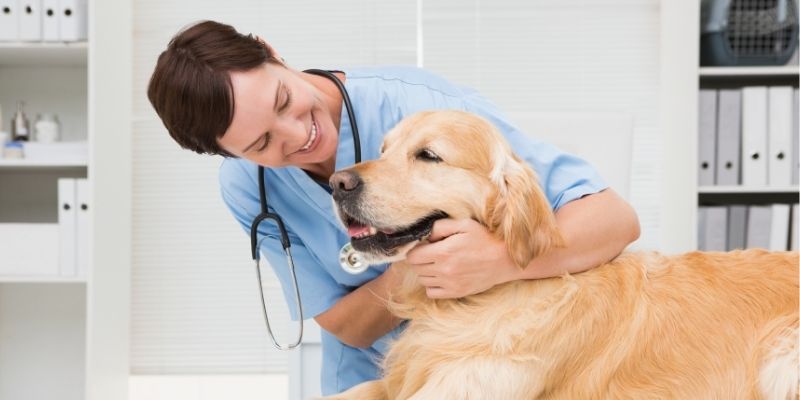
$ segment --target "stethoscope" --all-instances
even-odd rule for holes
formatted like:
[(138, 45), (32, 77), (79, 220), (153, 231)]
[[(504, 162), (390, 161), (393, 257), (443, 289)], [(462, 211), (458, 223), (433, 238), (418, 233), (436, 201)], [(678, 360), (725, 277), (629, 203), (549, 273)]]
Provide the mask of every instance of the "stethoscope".
[[(258, 177), (261, 213), (255, 217), (251, 227), (251, 250), (253, 259), (255, 263), (259, 291), (265, 323), (272, 342), (278, 350), (292, 350), (301, 344), (303, 333), (303, 313), (293, 258), (290, 249), (291, 244), (284, 224), (279, 214), (268, 212), (267, 199), (267, 194), (264, 180), (265, 170), (263, 166), (258, 166)], [(297, 340), (287, 345), (282, 345), (277, 341), (271, 328), (264, 297), (260, 268), (258, 229), (259, 224), (265, 220), (274, 220), (280, 232), (280, 241), (287, 258), (288, 264), (291, 274), (297, 308), (299, 316)], [(333, 82), (341, 93), (351, 127), (353, 137), (355, 154), (355, 163), (359, 163), (361, 159), (361, 146), (356, 122), (351, 102), (347, 92), (339, 78), (329, 71), (317, 69), (310, 69), (303, 72), (324, 77)], [(358, 274), (365, 271), (368, 267), (359, 256), (348, 241), (341, 249), (339, 255), (339, 262), (344, 271), (353, 274)]]

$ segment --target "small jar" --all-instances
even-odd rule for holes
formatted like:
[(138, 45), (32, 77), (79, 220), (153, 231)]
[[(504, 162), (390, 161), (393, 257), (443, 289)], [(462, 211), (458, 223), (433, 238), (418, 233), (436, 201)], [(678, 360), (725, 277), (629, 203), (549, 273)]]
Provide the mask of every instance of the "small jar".
[(20, 159), (24, 158), (24, 152), (22, 143), (18, 141), (7, 142), (3, 147), (3, 157), (7, 159)]
[(58, 141), (60, 137), (60, 124), (56, 115), (48, 113), (43, 113), (38, 115), (37, 120), (34, 125), (36, 133), (35, 136), (36, 141), (42, 143), (50, 143)]

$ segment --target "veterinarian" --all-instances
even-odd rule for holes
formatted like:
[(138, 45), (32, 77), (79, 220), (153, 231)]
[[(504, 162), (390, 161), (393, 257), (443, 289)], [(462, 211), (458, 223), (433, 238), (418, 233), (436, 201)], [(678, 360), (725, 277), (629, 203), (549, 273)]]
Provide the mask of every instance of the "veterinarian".
[[(222, 198), (246, 232), (260, 211), (257, 165), (264, 166), (270, 211), (279, 213), (288, 233), (305, 317), (313, 317), (322, 328), (323, 364), (321, 375), (322, 394), (333, 394), (377, 377), (379, 360), (393, 334), (399, 332), (401, 322), (389, 314), (383, 301), (399, 279), (390, 264), (353, 275), (342, 270), (338, 259), (339, 249), (351, 239), (334, 214), (328, 181), (334, 171), (354, 164), (355, 150), (351, 124), (343, 104), (343, 94), (329, 78), (295, 70), (268, 44), (254, 36), (240, 34), (227, 25), (205, 20), (178, 33), (158, 59), (148, 87), (148, 97), (172, 138), (181, 146), (201, 154), (217, 154), (225, 157), (219, 175)], [(483, 226), (471, 220), (437, 220), (428, 243), (409, 251), (407, 260), (421, 277), (430, 298), (456, 298), (479, 293), (504, 282), (551, 277), (590, 269), (614, 257), (639, 236), (639, 221), (633, 209), (609, 187), (588, 163), (520, 132), (492, 104), (475, 91), (455, 84), (424, 70), (411, 67), (369, 67), (334, 71), (350, 98), (360, 137), (361, 158), (365, 161), (379, 158), (383, 135), (406, 116), (425, 109), (459, 109), (479, 114), (495, 124), (510, 142), (516, 153), (530, 164), (538, 174), (567, 245), (532, 261), (524, 271), (514, 266), (503, 243), (494, 239)], [(293, 283), (275, 223), (263, 223), (258, 226), (263, 252), (280, 280), (293, 317), (298, 319)]]

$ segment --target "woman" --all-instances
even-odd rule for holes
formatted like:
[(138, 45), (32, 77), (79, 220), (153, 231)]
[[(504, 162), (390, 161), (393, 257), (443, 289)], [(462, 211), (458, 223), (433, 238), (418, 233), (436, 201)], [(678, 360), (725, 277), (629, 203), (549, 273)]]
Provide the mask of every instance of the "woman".
[[(265, 177), (271, 209), (281, 215), (289, 233), (305, 317), (314, 317), (322, 328), (323, 355), (322, 390), (327, 396), (378, 376), (377, 364), (386, 347), (386, 339), (398, 331), (400, 322), (388, 313), (383, 300), (398, 282), (390, 264), (352, 276), (339, 267), (338, 250), (350, 239), (334, 215), (327, 181), (335, 170), (354, 164), (354, 145), (342, 95), (331, 79), (291, 69), (272, 47), (257, 38), (240, 34), (228, 25), (207, 21), (192, 26), (176, 35), (159, 58), (148, 88), (149, 99), (172, 137), (183, 147), (202, 154), (219, 154), (225, 157), (219, 176), (223, 199), (246, 232), (259, 211), (257, 165), (267, 166)], [(435, 223), (429, 242), (409, 251), (407, 262), (415, 269), (430, 298), (456, 298), (484, 291), (498, 284), (519, 279), (534, 279), (587, 270), (613, 258), (639, 236), (638, 218), (632, 208), (608, 187), (586, 162), (524, 135), (475, 91), (453, 84), (424, 70), (410, 67), (372, 67), (334, 72), (345, 86), (352, 101), (361, 142), (362, 160), (378, 159), (383, 135), (405, 116), (426, 109), (459, 109), (476, 113), (492, 121), (509, 140), (517, 153), (535, 168), (554, 211), (567, 246), (533, 260), (524, 271), (514, 267), (503, 244), (493, 239), (484, 227), (471, 220), (440, 220)], [(278, 276), (295, 319), (293, 288), (276, 226), (262, 222), (258, 231), (267, 237), (261, 248)], [(498, 267), (491, 271), (480, 267), (488, 262)]]

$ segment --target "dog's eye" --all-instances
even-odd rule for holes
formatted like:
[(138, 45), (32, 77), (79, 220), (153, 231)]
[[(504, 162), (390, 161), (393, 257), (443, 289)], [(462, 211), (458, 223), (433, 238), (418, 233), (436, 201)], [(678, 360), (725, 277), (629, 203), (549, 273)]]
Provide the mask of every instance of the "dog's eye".
[(430, 150), (426, 148), (423, 148), (416, 153), (416, 158), (420, 160), (434, 162), (441, 162), (442, 160), (441, 158)]

